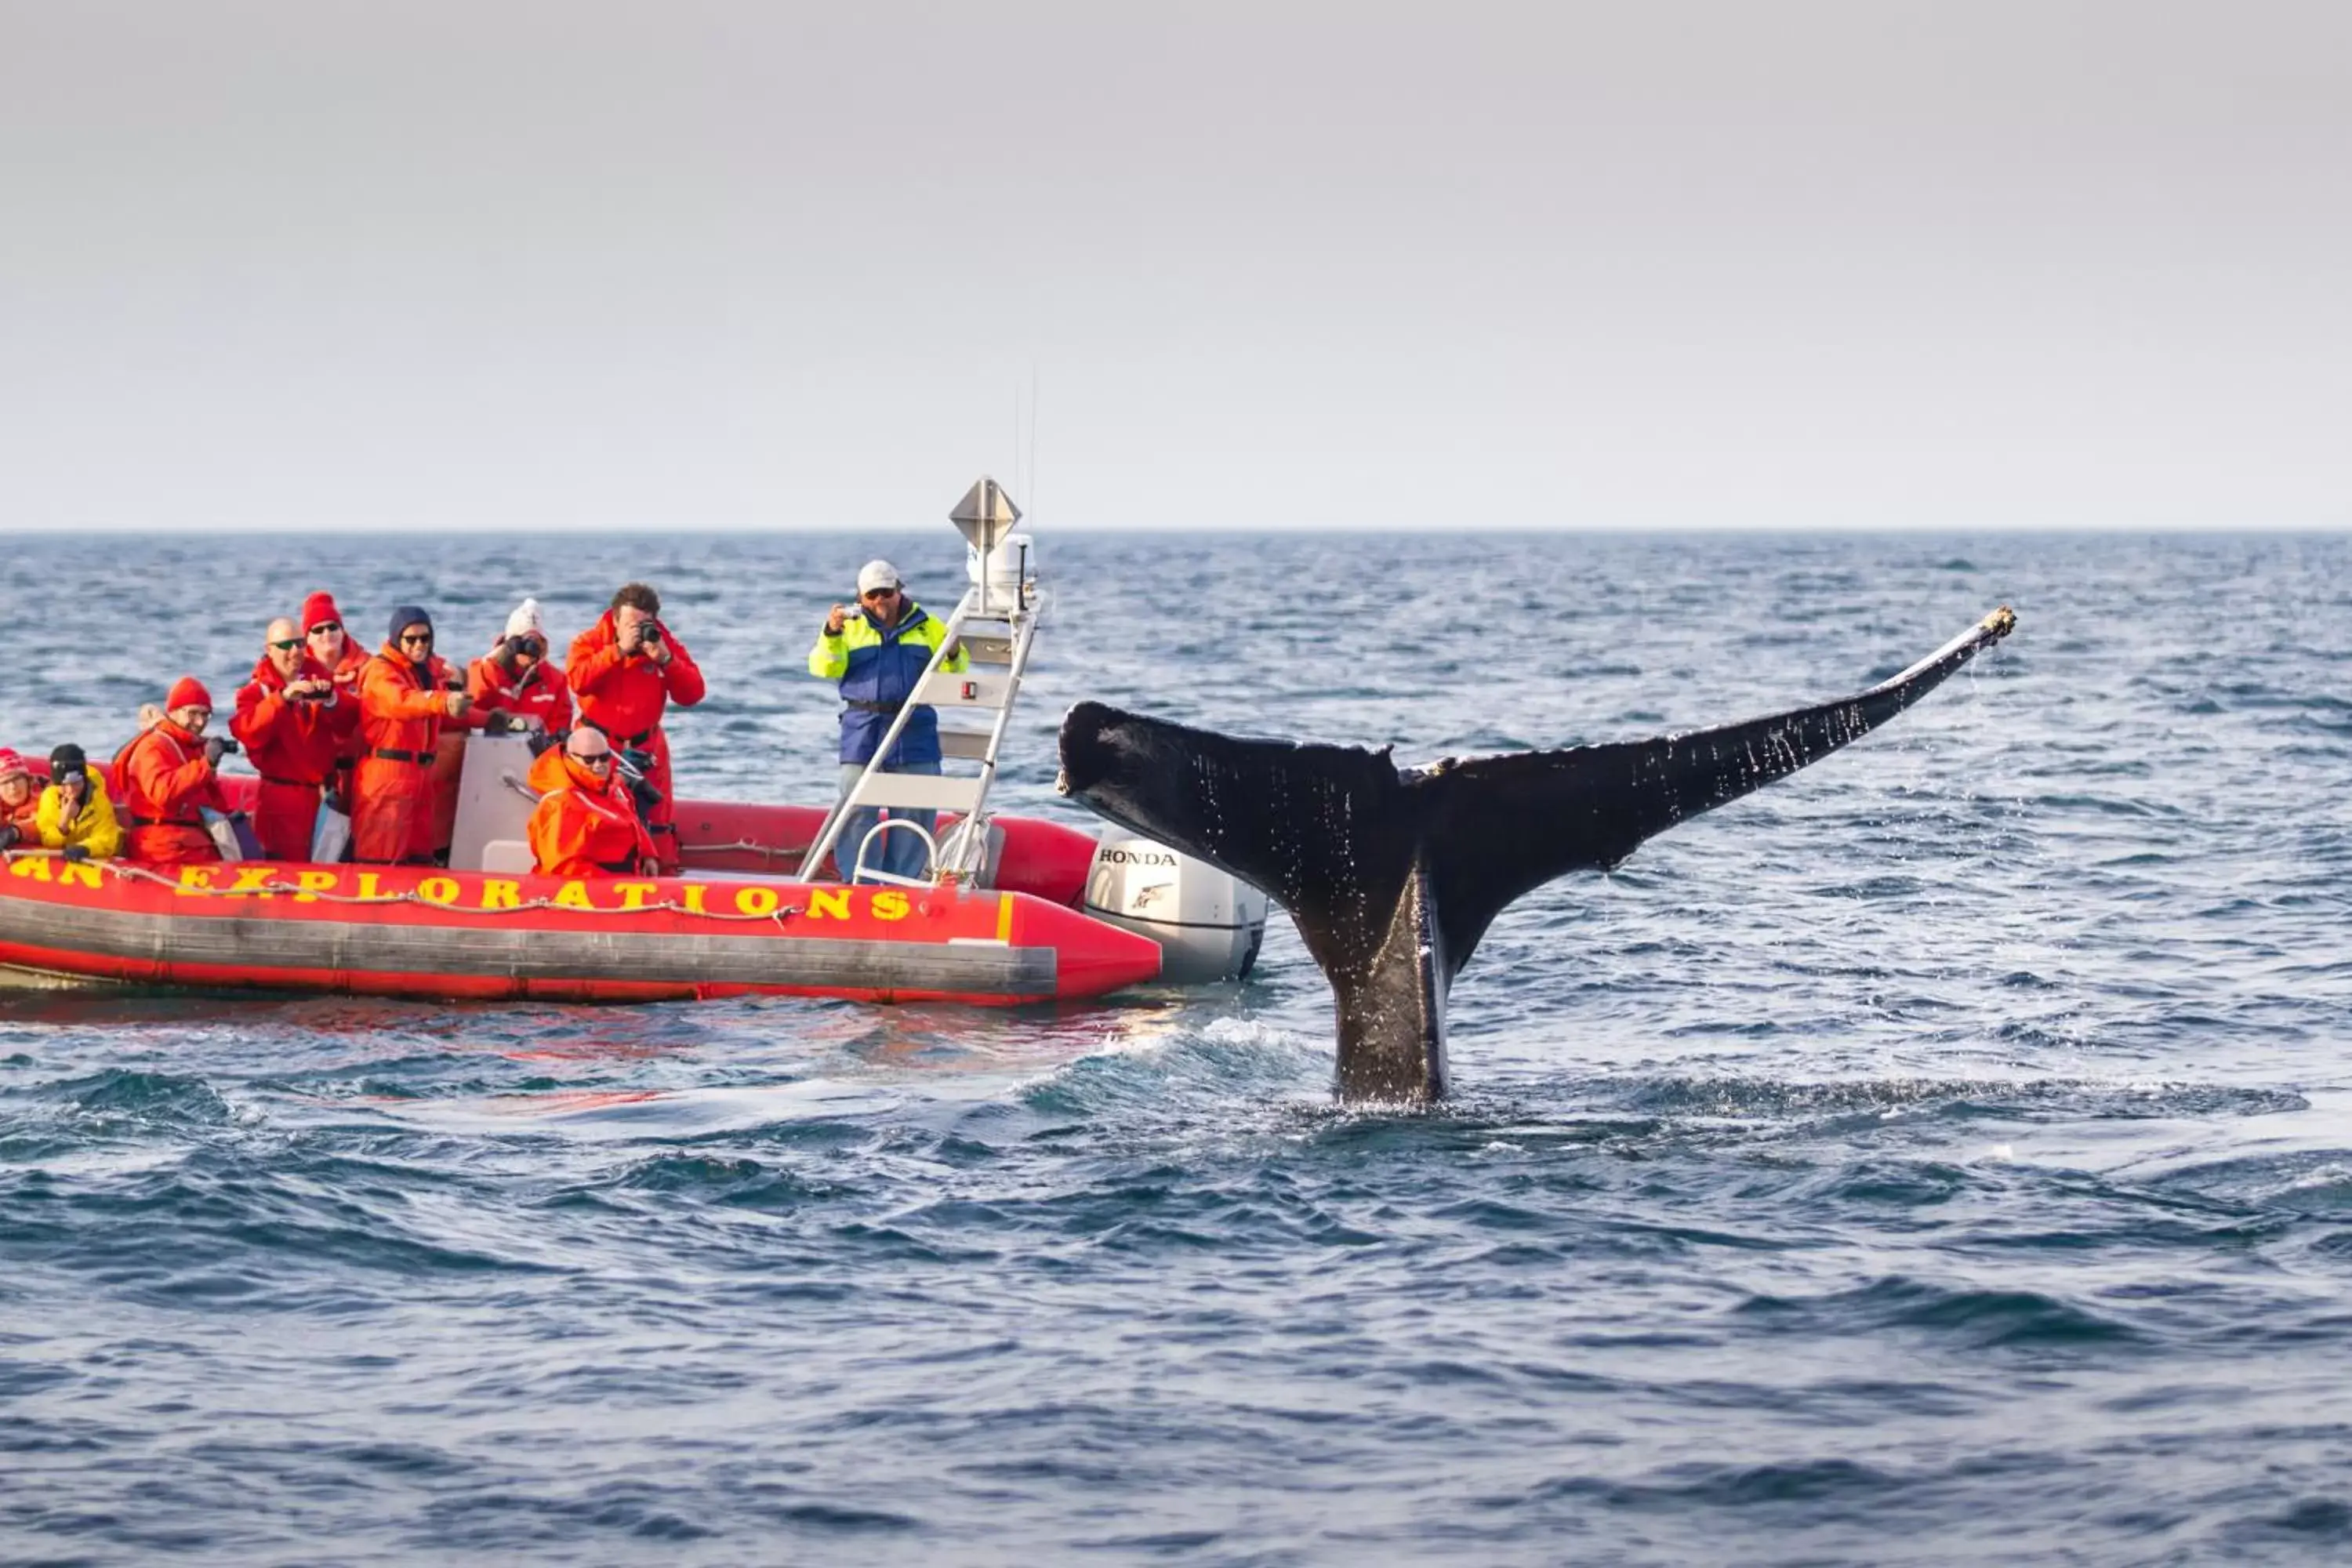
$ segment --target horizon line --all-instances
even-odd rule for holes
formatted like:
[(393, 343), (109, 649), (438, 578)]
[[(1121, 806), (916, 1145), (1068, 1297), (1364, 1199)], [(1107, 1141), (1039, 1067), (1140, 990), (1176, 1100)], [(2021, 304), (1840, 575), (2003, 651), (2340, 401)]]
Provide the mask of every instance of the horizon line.
[[(2352, 533), (2352, 518), (2321, 521), (2141, 521), (2057, 522), (2011, 521), (1958, 523), (1775, 522), (1647, 524), (1484, 521), (1467, 524), (1298, 522), (1273, 524), (1217, 521), (1180, 524), (1039, 523), (1024, 519), (1017, 531), (1057, 535), (1341, 534), (1487, 533), (1616, 536), (1943, 534), (1966, 533), (2085, 535), (2123, 533), (2292, 535)], [(568, 536), (766, 537), (935, 533), (940, 523), (895, 521), (876, 523), (551, 524), (524, 523), (487, 530), (481, 523), (326, 525), (336, 538), (481, 537), (487, 532), (534, 538)], [(193, 525), (36, 523), (0, 527), (0, 539), (75, 538), (97, 534), (118, 539), (279, 538), (316, 532), (320, 524)]]

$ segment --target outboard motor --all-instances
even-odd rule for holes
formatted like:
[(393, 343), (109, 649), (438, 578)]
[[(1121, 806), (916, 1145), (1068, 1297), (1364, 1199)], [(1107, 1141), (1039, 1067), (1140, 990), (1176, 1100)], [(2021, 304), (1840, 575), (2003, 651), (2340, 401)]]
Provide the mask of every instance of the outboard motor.
[(1180, 985), (1243, 979), (1250, 972), (1262, 944), (1270, 903), (1264, 892), (1203, 862), (1142, 837), (1112, 833), (1098, 844), (1090, 864), (1082, 906), (1086, 913), (1160, 942), (1162, 951), (1161, 982)]

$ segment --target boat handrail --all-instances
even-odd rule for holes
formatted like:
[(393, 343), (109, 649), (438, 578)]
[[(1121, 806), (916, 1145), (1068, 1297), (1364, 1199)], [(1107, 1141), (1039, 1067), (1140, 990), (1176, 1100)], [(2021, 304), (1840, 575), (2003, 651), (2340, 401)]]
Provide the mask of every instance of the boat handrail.
[(877, 838), (895, 829), (903, 829), (913, 833), (922, 840), (927, 853), (926, 864), (935, 864), (939, 858), (938, 845), (930, 833), (910, 819), (885, 817), (878, 821), (861, 837), (849, 881), (856, 882), (867, 878), (897, 885), (926, 889), (933, 884), (926, 878), (908, 878), (866, 867), (867, 850)]

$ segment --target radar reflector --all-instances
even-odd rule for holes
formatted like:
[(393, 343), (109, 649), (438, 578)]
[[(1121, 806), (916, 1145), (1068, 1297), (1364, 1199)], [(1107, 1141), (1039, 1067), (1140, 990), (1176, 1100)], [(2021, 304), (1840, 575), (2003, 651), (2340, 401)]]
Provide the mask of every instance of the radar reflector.
[(984, 475), (977, 479), (950, 515), (961, 535), (985, 558), (1019, 521), (1023, 513), (994, 479)]

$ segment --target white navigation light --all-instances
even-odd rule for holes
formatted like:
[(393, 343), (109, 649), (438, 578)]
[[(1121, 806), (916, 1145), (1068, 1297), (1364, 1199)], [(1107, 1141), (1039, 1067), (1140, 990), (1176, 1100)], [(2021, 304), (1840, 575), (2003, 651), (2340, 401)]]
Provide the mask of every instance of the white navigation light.
[(1033, 587), (1037, 575), (1034, 542), (1028, 532), (1021, 531), (1005, 535), (992, 553), (983, 556), (975, 545), (967, 549), (967, 577), (974, 587), (985, 584), (992, 600), (1010, 604), (1025, 582)]

